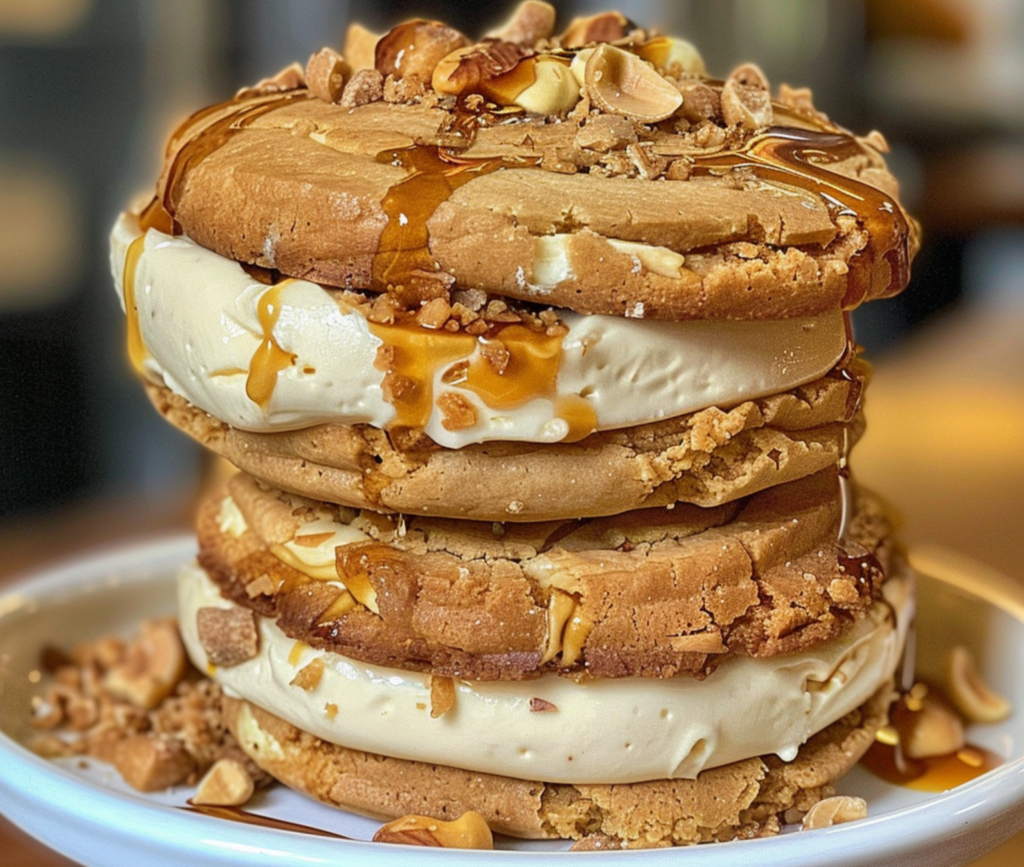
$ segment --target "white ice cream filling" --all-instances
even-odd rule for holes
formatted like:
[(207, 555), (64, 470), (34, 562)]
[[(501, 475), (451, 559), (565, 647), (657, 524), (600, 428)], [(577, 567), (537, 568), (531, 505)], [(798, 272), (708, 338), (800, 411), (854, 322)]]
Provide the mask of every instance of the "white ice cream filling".
[[(171, 237), (152, 228), (146, 232), (127, 280), (124, 267), (131, 247), (141, 234), (136, 217), (126, 213), (116, 222), (111, 239), (111, 265), (122, 304), (146, 351), (140, 363), (146, 376), (165, 385), (197, 407), (238, 428), (255, 431), (295, 429), (325, 422), (366, 423), (385, 429), (396, 420), (395, 406), (386, 399), (378, 353), (383, 341), (361, 312), (347, 307), (319, 284), (291, 279), (271, 287), (257, 281), (237, 263), (204, 248), (184, 236)], [(555, 387), (498, 408), (450, 375), (460, 360), (448, 358), (433, 370), (430, 416), (422, 428), (436, 443), (452, 448), (493, 440), (551, 443), (580, 434), (581, 406), (588, 431), (622, 428), (781, 392), (821, 377), (833, 367), (848, 348), (843, 314), (838, 310), (821, 316), (774, 321), (660, 321), (559, 311), (568, 332), (562, 340)], [(451, 425), (438, 401), (448, 393), (472, 408), (475, 423)], [(668, 250), (632, 244), (629, 248), (639, 267), (658, 269)], [(262, 358), (267, 399), (254, 401), (248, 386), (258, 358)], [(278, 352), (277, 367), (265, 360), (268, 343)], [(480, 359), (482, 340), (463, 359), (471, 362)]]
[[(625, 783), (668, 778), (694, 778), (701, 770), (771, 753), (789, 762), (809, 737), (867, 701), (897, 671), (913, 611), (913, 575), (893, 574), (884, 585), (883, 598), (843, 636), (812, 651), (761, 659), (730, 657), (702, 682), (689, 677), (596, 679), (580, 682), (550, 673), (526, 682), (474, 682), (457, 680), (455, 705), (438, 718), (431, 718), (430, 675), (371, 665), (292, 641), (269, 619), (259, 618), (259, 651), (255, 658), (231, 667), (212, 667), (197, 635), (196, 616), (200, 607), (232, 607), (200, 567), (186, 566), (179, 575), (179, 615), (182, 634), (190, 656), (201, 671), (210, 671), (229, 695), (245, 698), (323, 740), (372, 753), (531, 780), (572, 783)], [(312, 690), (293, 683), (298, 673), (316, 659), (323, 663), (322, 677)]]

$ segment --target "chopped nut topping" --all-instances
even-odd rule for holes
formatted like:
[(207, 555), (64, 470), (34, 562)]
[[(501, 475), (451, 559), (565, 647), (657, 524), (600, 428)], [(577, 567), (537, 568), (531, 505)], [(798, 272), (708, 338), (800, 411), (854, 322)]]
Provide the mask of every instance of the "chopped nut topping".
[(305, 70), (305, 76), (309, 90), (318, 98), (328, 103), (334, 104), (339, 102), (343, 92), (347, 66), (341, 55), (329, 47), (324, 47), (310, 57)]
[(410, 79), (426, 84), (430, 82), (435, 68), (442, 59), (453, 51), (468, 44), (466, 37), (452, 28), (440, 22), (418, 19), (396, 26), (376, 43), (374, 67), (386, 77), (391, 75), (395, 80)]
[[(489, 42), (460, 48), (442, 58), (433, 71), (432, 86), (439, 93), (457, 95), (465, 93), (479, 93), (488, 83), (510, 71), (524, 58), (533, 53), (530, 48), (511, 42)], [(522, 90), (521, 86), (510, 98), (514, 99)]]
[(173, 691), (183, 676), (186, 668), (186, 655), (175, 625), (171, 620), (159, 621), (145, 621), (142, 625), (140, 636), (127, 647), (125, 659), (107, 670), (103, 678), (103, 685), (111, 693), (144, 709), (153, 709)]
[(480, 340), (479, 349), (481, 354), (495, 372), (499, 374), (503, 374), (507, 368), (511, 359), (511, 355), (507, 347), (499, 340)]
[(235, 99), (245, 99), (282, 92), (296, 90), (306, 86), (303, 67), (296, 62), (281, 70), (273, 76), (262, 79), (253, 86), (240, 89), (235, 95)]
[(537, 697), (532, 697), (530, 701), (530, 712), (547, 712), (556, 711), (557, 709), (556, 705), (544, 699)]
[(438, 718), (449, 711), (455, 705), (456, 693), (453, 678), (435, 675), (430, 677), (430, 701), (431, 707), (430, 714), (432, 718)]
[(298, 672), (290, 682), (290, 686), (296, 686), (306, 691), (312, 691), (318, 686), (322, 679), (325, 670), (325, 666), (323, 660), (319, 658), (315, 658)]
[(255, 783), (242, 763), (234, 759), (224, 758), (214, 763), (200, 782), (196, 793), (191, 800), (192, 804), (215, 806), (241, 806), (249, 801), (255, 790)]
[(627, 34), (630, 23), (627, 18), (618, 12), (607, 12), (585, 17), (576, 17), (558, 40), (563, 48), (579, 48), (596, 43), (610, 43), (623, 39)]
[(866, 818), (868, 814), (866, 801), (862, 798), (846, 796), (834, 796), (822, 800), (813, 805), (803, 819), (802, 826), (804, 830), (810, 830), (830, 827), (835, 825)]
[(638, 55), (652, 64), (659, 72), (677, 79), (689, 76), (702, 76), (706, 74), (704, 61), (698, 50), (688, 41), (676, 37), (660, 36), (649, 40), (637, 48)]
[(648, 123), (663, 120), (673, 115), (683, 103), (682, 93), (645, 61), (633, 54), (608, 44), (599, 45), (587, 61), (585, 71), (585, 87), (593, 105), (606, 112), (623, 115)]
[(347, 29), (342, 54), (353, 71), (374, 69), (376, 47), (381, 37), (377, 34), (373, 33), (359, 23), (351, 23)]
[(442, 425), (446, 430), (455, 431), (463, 430), (473, 427), (477, 422), (477, 412), (464, 396), (453, 392), (444, 392), (437, 399), (437, 405), (443, 414)]
[(195, 768), (195, 761), (181, 742), (169, 736), (160, 736), (149, 734), (137, 734), (120, 741), (114, 752), (114, 765), (127, 783), (139, 791), (146, 792), (160, 791), (183, 782)]
[(199, 639), (211, 663), (218, 666), (228, 667), (237, 665), (256, 656), (259, 644), (254, 614), (250, 609), (234, 606), (230, 608), (204, 607), (197, 611), (196, 620)]
[(425, 328), (438, 329), (444, 326), (451, 314), (451, 307), (447, 299), (438, 297), (428, 302), (417, 312), (416, 317), (418, 324)]
[(509, 20), (501, 27), (487, 33), (485, 38), (531, 46), (543, 39), (547, 39), (553, 34), (556, 21), (556, 10), (551, 4), (537, 0), (524, 0), (515, 10)]
[(579, 148), (605, 152), (624, 149), (628, 145), (637, 142), (636, 131), (628, 118), (620, 115), (596, 115), (587, 119), (575, 136), (575, 145)]
[(418, 815), (405, 816), (383, 825), (374, 835), (373, 841), (409, 845), (469, 849), (493, 849), (493, 839), (491, 831), (483, 817), (473, 811), (468, 811), (457, 819), (449, 822)]
[(353, 108), (383, 99), (383, 91), (384, 77), (377, 69), (358, 69), (345, 85), (339, 104), (347, 108)]
[(747, 64), (735, 69), (724, 84), (721, 95), (722, 115), (727, 126), (735, 126), (751, 131), (770, 126), (773, 120), (773, 112), (767, 79), (758, 67), (752, 64)]

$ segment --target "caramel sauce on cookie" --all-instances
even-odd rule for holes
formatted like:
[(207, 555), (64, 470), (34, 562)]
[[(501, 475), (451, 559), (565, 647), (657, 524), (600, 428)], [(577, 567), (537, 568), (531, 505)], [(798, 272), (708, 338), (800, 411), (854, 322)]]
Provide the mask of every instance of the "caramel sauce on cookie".
[(867, 297), (880, 266), (884, 264), (888, 268), (887, 287), (879, 297), (890, 296), (901, 290), (909, 280), (911, 227), (898, 203), (883, 191), (871, 185), (832, 171), (828, 165), (865, 155), (865, 148), (852, 135), (827, 129), (817, 130), (793, 127), (774, 127), (752, 137), (740, 150), (695, 157), (694, 173), (718, 174), (724, 171), (747, 170), (759, 179), (792, 186), (818, 194), (828, 206), (834, 218), (845, 215), (855, 217), (868, 231), (868, 245), (851, 259), (844, 309), (852, 309)]

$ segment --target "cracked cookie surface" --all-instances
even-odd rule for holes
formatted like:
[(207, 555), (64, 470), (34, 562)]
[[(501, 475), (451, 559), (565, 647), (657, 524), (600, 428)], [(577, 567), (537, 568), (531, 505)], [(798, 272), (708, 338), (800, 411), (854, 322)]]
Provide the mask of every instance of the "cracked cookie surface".
[(598, 516), (681, 502), (713, 506), (838, 465), (864, 427), (857, 403), (869, 366), (859, 360), (852, 365), (850, 378), (827, 377), (784, 393), (746, 402), (728, 409), (712, 408), (665, 421), (594, 434), (577, 443), (537, 445), (495, 442), (448, 450), (413, 432), (385, 432), (366, 425), (327, 424), (289, 432), (261, 433), (238, 430), (193, 407), (164, 386), (145, 385), (152, 402), (166, 419), (242, 470), (285, 490), (323, 501), (380, 511), (491, 521), (530, 521)]
[[(202, 507), (198, 521), (199, 561), (227, 597), (275, 620), (288, 637), (367, 662), (478, 680), (516, 680), (551, 671), (578, 677), (669, 677), (682, 673), (703, 677), (728, 655), (768, 656), (813, 648), (844, 632), (878, 597), (892, 553), (887, 520), (880, 504), (867, 494), (856, 495), (843, 542), (838, 541), (844, 503), (836, 472), (825, 472), (708, 510), (680, 503), (673, 509), (644, 509), (601, 519), (505, 524), (401, 516), (395, 518), (298, 499), (265, 487), (242, 474), (231, 480), (230, 499), (214, 496)], [(332, 533), (345, 533), (344, 543), (336, 545)], [(319, 545), (327, 550), (314, 556), (304, 554)]]

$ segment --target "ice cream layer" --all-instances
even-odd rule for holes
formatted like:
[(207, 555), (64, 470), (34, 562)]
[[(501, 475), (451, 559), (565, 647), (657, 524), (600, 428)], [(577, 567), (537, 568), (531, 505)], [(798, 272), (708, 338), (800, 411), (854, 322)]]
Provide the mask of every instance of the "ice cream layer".
[[(259, 655), (234, 667), (212, 667), (198, 638), (196, 619), (200, 607), (232, 607), (198, 566), (184, 567), (179, 577), (179, 621), (188, 653), (201, 670), (209, 671), (229, 694), (247, 699), (322, 739), (366, 752), (548, 782), (619, 783), (665, 778), (692, 778), (703, 770), (760, 754), (775, 754), (790, 761), (807, 738), (863, 703), (894, 675), (913, 613), (913, 577), (895, 574), (884, 584), (884, 596), (844, 637), (810, 652), (761, 660), (733, 656), (703, 681), (686, 678), (598, 679), (580, 682), (550, 674), (527, 682), (455, 682), (455, 705), (435, 719), (431, 715), (430, 675), (364, 664), (331, 652), (316, 650), (286, 637), (270, 619), (259, 618)], [(293, 685), (297, 674), (311, 664), (323, 670), (317, 681)]]
[(179, 236), (172, 237), (151, 229), (142, 235), (134, 216), (125, 214), (112, 233), (112, 268), (128, 321), (130, 354), (146, 376), (167, 386), (199, 408), (236, 427), (254, 432), (293, 429), (327, 422), (420, 428), (438, 444), (452, 448), (493, 440), (547, 443), (578, 440), (594, 431), (627, 427), (784, 391), (827, 374), (848, 348), (843, 313), (776, 321), (654, 321), (559, 312), (564, 328), (547, 335), (515, 323), (482, 337), (417, 326), (376, 324), (316, 283), (289, 279), (271, 286), (257, 281), (236, 263)]

